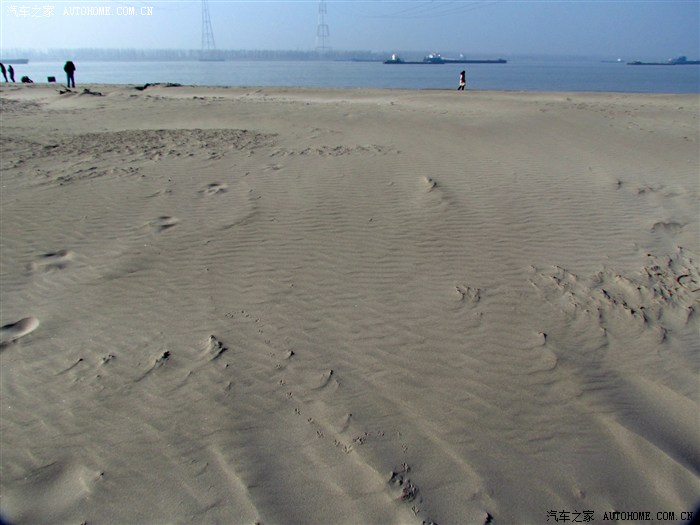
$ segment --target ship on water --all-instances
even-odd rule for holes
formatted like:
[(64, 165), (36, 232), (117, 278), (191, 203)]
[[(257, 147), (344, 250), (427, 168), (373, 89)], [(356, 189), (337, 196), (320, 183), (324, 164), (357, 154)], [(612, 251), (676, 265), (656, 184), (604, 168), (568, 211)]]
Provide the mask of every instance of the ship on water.
[(680, 56), (675, 58), (669, 59), (664, 62), (646, 62), (638, 61), (628, 62), (628, 65), (659, 65), (663, 66), (680, 65), (700, 65), (700, 60), (688, 60), (686, 56)]
[(409, 61), (401, 59), (398, 55), (394, 54), (387, 60), (382, 63), (387, 64), (504, 64), (508, 62), (503, 58), (496, 59), (470, 59), (466, 58), (461, 53), (459, 58), (446, 58), (437, 53), (433, 53), (424, 57), (422, 61)]

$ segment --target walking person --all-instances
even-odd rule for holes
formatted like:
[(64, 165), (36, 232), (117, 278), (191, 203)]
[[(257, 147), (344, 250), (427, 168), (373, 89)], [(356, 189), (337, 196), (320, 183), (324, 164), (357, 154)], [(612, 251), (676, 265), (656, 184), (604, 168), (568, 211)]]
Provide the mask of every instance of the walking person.
[(460, 74), (459, 79), (459, 85), (457, 89), (460, 90), (465, 90), (466, 82), (466, 73), (463, 69)]
[(64, 66), (64, 70), (67, 76), (67, 86), (69, 89), (71, 87), (75, 88), (74, 72), (76, 71), (76, 67), (73, 62), (69, 60)]
[(0, 63), (0, 69), (5, 82), (8, 82), (7, 72), (5, 67), (4, 64)]
[(14, 68), (10, 64), (8, 67), (8, 71), (10, 76), (11, 82), (15, 82), (14, 72)]

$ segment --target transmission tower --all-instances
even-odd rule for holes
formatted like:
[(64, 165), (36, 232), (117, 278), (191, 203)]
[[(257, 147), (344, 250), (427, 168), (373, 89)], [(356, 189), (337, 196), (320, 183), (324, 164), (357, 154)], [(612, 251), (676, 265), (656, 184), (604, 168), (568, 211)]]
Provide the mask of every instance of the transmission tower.
[(327, 8), (325, 0), (321, 0), (319, 4), (317, 34), (317, 51), (326, 52), (330, 50), (330, 48), (327, 44), (327, 40), (330, 36), (329, 27), (325, 19), (327, 12)]
[(210, 59), (214, 57), (216, 51), (216, 47), (212, 27), (207, 0), (202, 0), (202, 41), (201, 58), (204, 60)]

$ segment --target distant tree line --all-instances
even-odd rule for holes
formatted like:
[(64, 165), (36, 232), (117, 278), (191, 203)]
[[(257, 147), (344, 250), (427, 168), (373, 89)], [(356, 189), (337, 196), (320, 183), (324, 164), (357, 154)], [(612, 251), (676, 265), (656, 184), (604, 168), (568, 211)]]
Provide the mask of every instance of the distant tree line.
[(112, 49), (90, 48), (53, 48), (45, 50), (25, 49), (9, 49), (3, 50), (3, 55), (9, 57), (26, 58), (32, 61), (63, 61), (67, 59), (82, 61), (192, 61), (204, 58), (213, 58), (233, 61), (238, 60), (385, 60), (388, 54), (369, 51), (356, 51), (348, 50), (338, 51), (325, 49), (321, 51), (311, 50), (218, 50), (206, 52), (192, 49), (140, 49), (126, 48)]

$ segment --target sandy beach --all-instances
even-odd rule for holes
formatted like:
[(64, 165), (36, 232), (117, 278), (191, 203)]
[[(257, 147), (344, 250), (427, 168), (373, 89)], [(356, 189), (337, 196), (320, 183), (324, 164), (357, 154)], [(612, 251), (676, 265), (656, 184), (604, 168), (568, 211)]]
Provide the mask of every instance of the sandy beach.
[(700, 502), (700, 176), (698, 95), (291, 89), (92, 85), (68, 92), (53, 84), (1, 86), (0, 301), (0, 517), (9, 524), (164, 524), (169, 523), (284, 524), (537, 524), (590, 516), (601, 524), (614, 512), (649, 512), (652, 523), (682, 523)]

